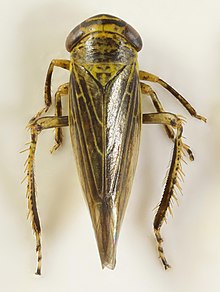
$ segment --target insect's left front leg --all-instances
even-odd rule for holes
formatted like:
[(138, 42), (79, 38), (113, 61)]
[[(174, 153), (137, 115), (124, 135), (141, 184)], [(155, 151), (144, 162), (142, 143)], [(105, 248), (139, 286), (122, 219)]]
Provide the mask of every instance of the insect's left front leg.
[[(66, 83), (60, 86), (55, 94), (55, 116), (60, 117), (62, 116), (62, 100), (61, 100), (63, 96), (67, 96), (69, 91), (69, 83)], [(50, 151), (52, 153), (57, 150), (60, 146), (62, 144), (63, 140), (62, 128), (60, 127), (56, 127), (55, 130), (55, 144)]]
[(45, 97), (46, 111), (50, 106), (52, 102), (51, 93), (51, 84), (52, 76), (54, 69), (54, 67), (59, 67), (68, 70), (70, 70), (70, 61), (68, 60), (57, 59), (53, 59), (50, 64), (48, 69), (45, 84), (45, 90), (44, 88), (45, 93)]
[(36, 239), (36, 251), (38, 255), (38, 264), (36, 274), (41, 274), (41, 262), (42, 258), (41, 247), (41, 229), (39, 217), (37, 208), (36, 197), (35, 183), (34, 168), (34, 161), (38, 136), (42, 130), (53, 128), (57, 128), (68, 126), (68, 116), (63, 116), (61, 117), (43, 117), (29, 123), (28, 127), (30, 128), (31, 134), (31, 140), (29, 150), (29, 155), (27, 160), (25, 164), (26, 165), (27, 181), (28, 179), (27, 190), (27, 194), (29, 214), (31, 218), (32, 227), (34, 231)]
[(174, 140), (174, 147), (172, 159), (162, 199), (161, 200), (155, 217), (154, 224), (154, 230), (158, 246), (159, 256), (165, 268), (166, 269), (170, 267), (165, 257), (164, 252), (162, 245), (163, 240), (160, 233), (160, 230), (164, 221), (166, 220), (166, 213), (168, 209), (171, 213), (171, 208), (172, 198), (176, 199), (174, 192), (176, 187), (181, 190), (181, 188), (178, 181), (182, 174), (182, 168), (181, 164), (182, 156), (184, 145), (182, 141), (182, 135), (183, 129), (182, 124), (182, 120), (175, 115), (170, 113), (152, 113), (148, 114), (143, 114), (143, 124), (161, 124), (173, 127), (177, 131)]
[(44, 90), (44, 100), (45, 106), (33, 116), (32, 121), (33, 122), (37, 119), (44, 113), (46, 113), (49, 109), (52, 103), (51, 90), (51, 84), (52, 76), (54, 69), (54, 67), (59, 67), (68, 70), (70, 70), (70, 62), (69, 60), (57, 59), (53, 59), (50, 64), (47, 72)]

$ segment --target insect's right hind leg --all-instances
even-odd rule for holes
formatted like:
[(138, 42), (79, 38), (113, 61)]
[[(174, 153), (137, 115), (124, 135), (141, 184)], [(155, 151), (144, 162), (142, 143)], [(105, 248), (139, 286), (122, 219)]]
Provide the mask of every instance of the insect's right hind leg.
[(171, 113), (166, 112), (164, 113), (155, 113), (143, 114), (143, 124), (157, 124), (168, 125), (176, 129), (176, 132), (174, 140), (174, 146), (172, 158), (170, 167), (165, 186), (164, 192), (161, 200), (158, 207), (156, 215), (154, 221), (154, 230), (157, 243), (157, 247), (160, 258), (163, 264), (165, 269), (167, 269), (170, 267), (168, 263), (164, 254), (163, 245), (163, 240), (161, 236), (161, 232), (160, 231), (163, 224), (166, 220), (166, 214), (168, 209), (171, 213), (172, 199), (175, 198), (175, 188), (182, 190), (178, 182), (181, 177), (182, 173), (182, 168), (181, 164), (183, 148), (182, 137), (183, 128), (182, 123), (183, 121), (177, 116)]

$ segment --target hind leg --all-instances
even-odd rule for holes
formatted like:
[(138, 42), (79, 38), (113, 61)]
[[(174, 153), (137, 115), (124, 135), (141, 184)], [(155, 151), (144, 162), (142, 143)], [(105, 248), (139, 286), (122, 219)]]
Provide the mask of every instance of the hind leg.
[(162, 244), (163, 240), (161, 236), (160, 230), (163, 224), (166, 219), (167, 210), (171, 211), (172, 198), (176, 199), (174, 192), (176, 187), (180, 190), (179, 180), (181, 177), (182, 172), (182, 168), (181, 163), (183, 150), (182, 135), (183, 129), (182, 124), (182, 120), (175, 115), (170, 113), (151, 113), (143, 115), (143, 124), (160, 124), (169, 126), (176, 130), (176, 133), (174, 139), (174, 147), (171, 164), (166, 182), (165, 189), (156, 214), (154, 221), (154, 228), (155, 236), (157, 241), (157, 245), (159, 256), (163, 264), (165, 269), (169, 268), (170, 266), (167, 261), (165, 256), (164, 251)]
[(28, 182), (27, 185), (27, 195), (28, 203), (29, 215), (31, 219), (32, 226), (36, 239), (36, 250), (38, 257), (38, 262), (36, 274), (41, 274), (41, 263), (42, 259), (41, 244), (41, 228), (40, 221), (38, 213), (36, 198), (35, 178), (34, 171), (34, 161), (37, 143), (38, 137), (41, 131), (46, 129), (53, 128), (57, 128), (68, 126), (68, 116), (63, 116), (61, 117), (43, 117), (38, 119), (33, 122), (29, 123), (28, 126), (31, 132), (31, 140), (29, 148), (29, 155), (27, 160), (25, 164), (26, 168), (25, 170), (27, 174), (26, 177)]

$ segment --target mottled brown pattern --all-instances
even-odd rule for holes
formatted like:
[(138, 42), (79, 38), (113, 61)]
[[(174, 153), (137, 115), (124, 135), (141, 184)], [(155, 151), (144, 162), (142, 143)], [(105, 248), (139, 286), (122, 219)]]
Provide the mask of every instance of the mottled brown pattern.
[(67, 51), (71, 52), (76, 45), (88, 35), (92, 36), (93, 38), (97, 38), (93, 35), (96, 33), (103, 33), (108, 32), (113, 34), (112, 39), (117, 35), (119, 35), (121, 39), (125, 42), (125, 40), (133, 47), (138, 51), (140, 51), (142, 47), (142, 41), (140, 36), (136, 30), (124, 21), (120, 19), (113, 16), (107, 15), (98, 15), (93, 17), (86, 20), (72, 30), (69, 34), (66, 41), (66, 47)]
[[(142, 42), (138, 33), (128, 24), (119, 18), (105, 14), (100, 14), (87, 19), (71, 31), (66, 41), (66, 47), (70, 54), (70, 60), (52, 60), (48, 69), (45, 84), (45, 107), (38, 112), (30, 121), (28, 125), (31, 131), (31, 140), (26, 168), (28, 184), (27, 189), (27, 194), (29, 213), (36, 240), (36, 250), (38, 258), (37, 274), (41, 274), (41, 230), (37, 207), (34, 171), (34, 160), (38, 135), (45, 129), (55, 128), (55, 144), (50, 152), (54, 152), (62, 144), (62, 127), (69, 126), (71, 138), (82, 186), (89, 209), (98, 245), (102, 266), (114, 269), (116, 261), (116, 248), (120, 230), (130, 193), (138, 156), (141, 127), (141, 122), (149, 124), (155, 123), (164, 125), (168, 135), (174, 143), (173, 155), (163, 195), (158, 207), (154, 222), (154, 228), (159, 256), (165, 268), (170, 268), (164, 254), (160, 230), (166, 218), (167, 210), (171, 212), (172, 200), (176, 199), (175, 190), (181, 190), (179, 181), (184, 175), (182, 170), (181, 163), (183, 151), (187, 152), (191, 161), (194, 157), (188, 145), (182, 142), (183, 120), (174, 114), (165, 111), (156, 94), (149, 85), (139, 82), (143, 80), (158, 83), (176, 97), (189, 112), (193, 116), (201, 120), (206, 121), (204, 117), (199, 115), (186, 99), (167, 83), (158, 77), (148, 72), (142, 71), (138, 72), (137, 53), (142, 47)], [(55, 116), (41, 116), (46, 113), (52, 104), (51, 91), (51, 83), (54, 67), (59, 67), (70, 71), (70, 77), (69, 82), (60, 86), (55, 95)], [(150, 96), (158, 113), (141, 114), (141, 92)], [(62, 116), (62, 106), (61, 97), (68, 94), (69, 100), (69, 111), (68, 116)]]
[[(134, 58), (134, 63), (123, 64), (121, 71), (112, 72), (113, 78), (109, 80), (104, 87), (101, 86), (102, 80), (99, 80), (99, 75), (96, 74), (94, 79), (94, 71), (99, 70), (103, 65), (99, 63), (99, 69), (95, 68), (95, 64), (91, 67), (93, 71), (88, 71), (84, 69), (83, 64), (73, 63), (71, 78), (72, 89), (70, 93), (70, 128), (72, 141), (81, 180), (87, 203), (89, 207), (99, 249), (102, 265), (114, 268), (115, 264), (116, 246), (119, 233), (123, 217), (129, 197), (134, 174), (134, 170), (137, 162), (141, 122), (140, 93), (138, 74), (136, 67), (136, 63)], [(81, 92), (74, 89), (77, 82), (77, 88), (81, 88)], [(102, 68), (109, 69), (104, 63)]]

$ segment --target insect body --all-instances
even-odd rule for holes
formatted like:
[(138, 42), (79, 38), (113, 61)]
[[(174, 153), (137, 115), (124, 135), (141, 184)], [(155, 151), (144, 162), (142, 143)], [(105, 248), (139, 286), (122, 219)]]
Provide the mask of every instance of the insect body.
[[(55, 151), (62, 144), (62, 127), (69, 126), (71, 138), (82, 186), (89, 209), (96, 237), (102, 265), (112, 269), (115, 267), (116, 249), (119, 233), (130, 193), (137, 161), (141, 128), (141, 124), (163, 124), (168, 135), (173, 141), (174, 145), (173, 156), (163, 196), (158, 208), (154, 223), (154, 228), (160, 257), (165, 268), (169, 267), (163, 252), (160, 230), (167, 211), (170, 207), (175, 187), (180, 188), (178, 178), (181, 173), (181, 160), (183, 151), (187, 151), (192, 161), (193, 156), (189, 147), (182, 142), (182, 119), (174, 114), (165, 112), (156, 94), (150, 86), (141, 81), (157, 82), (173, 94), (194, 117), (206, 121), (203, 117), (198, 115), (188, 102), (170, 86), (158, 77), (143, 71), (138, 72), (137, 53), (142, 48), (142, 42), (140, 36), (130, 25), (116, 17), (102, 14), (90, 18), (83, 22), (70, 33), (66, 42), (66, 47), (70, 54), (70, 60), (53, 60), (49, 67), (46, 79), (45, 90), (45, 107), (34, 116), (29, 123), (31, 134), (31, 140), (27, 165), (27, 176), (28, 182), (27, 193), (29, 210), (37, 244), (38, 261), (37, 274), (41, 274), (41, 228), (36, 203), (34, 172), (33, 164), (38, 136), (42, 130), (55, 127), (55, 144), (51, 151)], [(52, 103), (51, 94), (51, 79), (53, 70), (55, 66), (70, 70), (70, 78), (68, 83), (61, 85), (55, 95), (55, 116), (40, 116), (47, 112)], [(152, 100), (158, 113), (142, 113), (141, 106), (142, 94), (147, 94)], [(67, 94), (69, 98), (69, 109), (68, 116), (62, 116), (61, 98)]]

